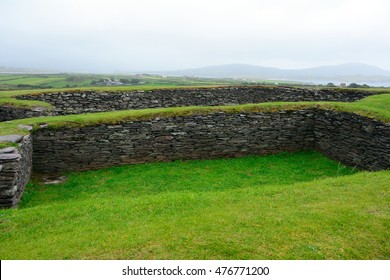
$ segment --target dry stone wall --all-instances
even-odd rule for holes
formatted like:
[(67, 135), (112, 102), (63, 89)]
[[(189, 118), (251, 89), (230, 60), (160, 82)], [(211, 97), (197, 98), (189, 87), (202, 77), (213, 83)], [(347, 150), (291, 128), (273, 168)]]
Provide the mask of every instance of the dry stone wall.
[(320, 151), (325, 155), (331, 158), (351, 166), (355, 166), (360, 169), (373, 170), (390, 169), (390, 125), (380, 122), (376, 120), (351, 113), (317, 110), (314, 126), (315, 144), (316, 149)]
[(335, 101), (350, 102), (359, 100), (373, 94), (367, 91), (338, 90), (324, 89), (320, 90), (279, 87), (218, 87), (214, 88), (178, 89), (165, 89), (146, 91), (118, 92), (74, 91), (45, 93), (38, 95), (28, 95), (18, 96), (17, 98), (43, 101), (52, 104), (54, 107), (53, 113), (57, 115), (74, 114), (79, 114), (89, 112), (98, 112), (119, 110), (153, 108), (164, 107), (197, 106), (231, 105), (240, 104), (282, 101)]
[(372, 119), (353, 114), (313, 109), (295, 111), (284, 111), (268, 113), (215, 113), (207, 115), (197, 115), (156, 119), (148, 121), (125, 122), (114, 125), (103, 124), (87, 127), (54, 129), (42, 129), (34, 133), (34, 149), (33, 162), (34, 170), (40, 172), (59, 172), (73, 170), (85, 170), (125, 164), (175, 160), (180, 159), (203, 159), (241, 156), (251, 154), (267, 154), (305, 149), (316, 149), (328, 156), (348, 165), (368, 170), (390, 169), (390, 126)]
[(52, 115), (50, 114), (52, 113), (44, 108), (19, 108), (7, 105), (8, 106), (4, 105), (0, 106), (0, 122), (5, 121), (17, 119), (22, 119), (26, 118), (43, 116)]
[(175, 160), (182, 159), (203, 159), (227, 157), (236, 157), (251, 154), (265, 154), (314, 148), (314, 135), (313, 131), (314, 115), (312, 110), (302, 110), (300, 111), (284, 111), (273, 113), (230, 114), (222, 113), (156, 119), (149, 121), (142, 121), (126, 122), (115, 125), (109, 125), (103, 124), (89, 127), (58, 129), (42, 129), (34, 133), (34, 144), (33, 167), (36, 172), (58, 172), (72, 170), (85, 170), (125, 164)]
[(0, 136), (0, 140), (9, 141), (15, 145), (9, 147), (0, 149), (0, 208), (9, 208), (17, 205), (28, 181), (30, 177), (32, 164), (32, 137), (29, 135), (25, 136), (15, 135), (10, 135), (6, 136)]

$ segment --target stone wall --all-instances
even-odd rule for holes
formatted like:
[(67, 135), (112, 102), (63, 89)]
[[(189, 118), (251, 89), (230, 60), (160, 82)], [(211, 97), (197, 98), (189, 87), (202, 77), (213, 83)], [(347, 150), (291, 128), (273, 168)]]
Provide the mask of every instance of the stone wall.
[(0, 142), (4, 141), (13, 142), (16, 147), (0, 148), (0, 207), (13, 207), (17, 204), (29, 178), (32, 166), (35, 171), (54, 173), (75, 170), (87, 170), (126, 164), (191, 159), (206, 159), (226, 157), (235, 157), (253, 154), (270, 154), (285, 151), (295, 151), (305, 149), (316, 149), (328, 156), (345, 164), (368, 170), (390, 169), (390, 125), (365, 117), (351, 113), (330, 111), (315, 109), (254, 113), (225, 113), (221, 112), (202, 115), (178, 116), (139, 121), (128, 121), (116, 124), (101, 124), (79, 128), (72, 127), (51, 129), (44, 126), (33, 132), (32, 137), (15, 135), (0, 136)]
[(83, 128), (41, 129), (34, 134), (34, 149), (33, 162), (34, 170), (41, 172), (59, 172), (71, 170), (86, 170), (125, 164), (175, 160), (182, 159), (205, 159), (227, 157), (235, 157), (252, 154), (267, 154), (305, 149), (316, 149), (328, 156), (345, 164), (368, 170), (390, 169), (390, 125), (354, 114), (310, 109), (296, 111), (284, 111), (268, 113), (215, 113), (207, 115), (197, 115), (156, 119), (148, 121), (125, 122), (114, 125), (102, 124)]
[(362, 99), (373, 94), (373, 93), (365, 91), (340, 90), (324, 89), (320, 90), (279, 87), (226, 87), (206, 88), (184, 89), (164, 89), (148, 91), (116, 92), (97, 92), (89, 90), (46, 93), (35, 95), (25, 95), (16, 97), (19, 99), (26, 99), (37, 100), (47, 102), (54, 106), (54, 114), (60, 115), (71, 114), (79, 114), (89, 112), (97, 112), (119, 110), (151, 108), (164, 107), (229, 105), (281, 101), (335, 101), (350, 102)]
[(50, 115), (49, 111), (45, 110), (45, 108), (19, 108), (7, 105), (8, 106), (2, 105), (0, 107), (0, 122), (5, 121), (17, 119), (21, 119), (33, 117), (45, 116)]
[(25, 187), (29, 180), (31, 172), (32, 162), (32, 139), (30, 135), (25, 136), (17, 135), (0, 136), (0, 140), (5, 140), (15, 144), (15, 146), (0, 149), (0, 208), (9, 208), (17, 205), (25, 189)]
[(235, 157), (252, 154), (267, 154), (305, 149), (314, 148), (314, 136), (313, 129), (314, 117), (313, 110), (303, 110), (299, 111), (284, 111), (273, 113), (257, 113), (235, 114), (217, 113), (206, 115), (197, 115), (156, 119), (149, 121), (142, 121), (126, 122), (115, 125), (102, 124), (88, 127), (55, 129), (41, 129), (34, 134), (33, 169), (38, 172), (59, 172), (71, 170), (85, 170), (126, 164), (187, 159), (205, 159), (227, 157)]
[(365, 117), (356, 114), (343, 112), (323, 111), (318, 110), (316, 114), (314, 127), (315, 143), (315, 147), (326, 156), (350, 166), (355, 166), (360, 169), (373, 170), (390, 169), (390, 125)]

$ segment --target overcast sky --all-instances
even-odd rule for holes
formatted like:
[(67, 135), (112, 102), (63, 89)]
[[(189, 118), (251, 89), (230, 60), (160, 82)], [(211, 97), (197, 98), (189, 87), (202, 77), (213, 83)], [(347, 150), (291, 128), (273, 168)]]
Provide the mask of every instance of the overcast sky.
[(106, 72), (140, 70), (173, 70), (223, 64), (240, 63), (287, 68), (299, 68), (355, 62), (371, 64), (390, 70), (390, 0), (190, 0), (13, 0), (0, 0), (0, 66), (7, 66), (74, 71)]

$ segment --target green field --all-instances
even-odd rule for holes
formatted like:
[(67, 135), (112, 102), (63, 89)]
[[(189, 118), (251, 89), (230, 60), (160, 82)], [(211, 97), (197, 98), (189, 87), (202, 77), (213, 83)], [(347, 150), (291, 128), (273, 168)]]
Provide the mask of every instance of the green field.
[(386, 259), (390, 258), (389, 188), (390, 172), (359, 172), (330, 160), (315, 152), (308, 152), (286, 153), (270, 156), (255, 156), (233, 159), (190, 161), (123, 166), (95, 171), (68, 174), (67, 182), (57, 185), (43, 185), (37, 177), (28, 186), (19, 209), (0, 210), (0, 259)]
[[(149, 86), (164, 86), (168, 85), (183, 86), (221, 85), (245, 84), (249, 84), (249, 82), (243, 80), (225, 79), (214, 79), (208, 78), (163, 76), (146, 74), (138, 75), (86, 74), (0, 74), (0, 91), (30, 89), (64, 88), (90, 87), (100, 80), (105, 78), (109, 78), (112, 80), (118, 80), (123, 79), (128, 80), (131, 86), (138, 86), (140, 83)], [(274, 84), (276, 83), (284, 85), (296, 85), (301, 83), (285, 81), (277, 81), (258, 80), (254, 81), (251, 81), (250, 84)], [(105, 86), (101, 86), (101, 88), (105, 88)]]

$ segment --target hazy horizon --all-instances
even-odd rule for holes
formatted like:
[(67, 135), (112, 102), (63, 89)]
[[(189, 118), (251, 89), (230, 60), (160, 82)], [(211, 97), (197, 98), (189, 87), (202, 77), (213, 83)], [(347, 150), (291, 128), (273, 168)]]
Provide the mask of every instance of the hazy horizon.
[(334, 65), (318, 65), (310, 67), (292, 68), (287, 68), (270, 66), (258, 65), (241, 63), (237, 63), (214, 65), (206, 65), (198, 67), (191, 67), (176, 69), (164, 70), (166, 69), (160, 70), (147, 69), (139, 70), (135, 69), (133, 70), (113, 71), (109, 72), (105, 71), (79, 71), (75, 70), (67, 71), (59, 69), (52, 69), (36, 68), (20, 66), (16, 67), (12, 65), (0, 65), (0, 69), (3, 68), (10, 68), (30, 70), (34, 73), (34, 69), (38, 73), (64, 73), (97, 74), (121, 74), (119, 73), (128, 74), (140, 74), (144, 73), (157, 74), (175, 72), (180, 71), (193, 70), (193, 69), (197, 70), (205, 68), (231, 66), (237, 65), (238, 66), (264, 67), (277, 69), (282, 70), (303, 70), (319, 68), (328, 67), (336, 67), (346, 65), (355, 65), (353, 64), (361, 65), (365, 65), (369, 67), (375, 67), (382, 70), (390, 72), (389, 70), (370, 64), (358, 63), (350, 62)]
[(230, 64), (246, 64), (285, 69), (299, 69), (322, 66), (330, 66), (353, 62), (368, 64), (390, 71), (390, 16), (390, 1), (382, 0), (363, 1), (359, 0), (298, 0), (294, 1), (278, 0), (271, 1), (261, 0), (210, 0), (168, 0), (164, 1), (152, 0), (135, 1), (117, 0), (106, 1), (98, 0), (1, 0), (0, 5), (0, 66), (6, 66), (76, 72), (121, 72), (175, 70)]

